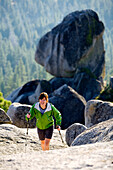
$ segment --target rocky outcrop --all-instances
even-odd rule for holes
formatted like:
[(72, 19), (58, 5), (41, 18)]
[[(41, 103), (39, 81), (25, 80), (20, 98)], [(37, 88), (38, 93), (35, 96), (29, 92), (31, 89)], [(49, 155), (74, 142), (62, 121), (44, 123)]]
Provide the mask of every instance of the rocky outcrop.
[(84, 124), (84, 112), (86, 101), (85, 99), (70, 87), (65, 84), (66, 85), (64, 85), (58, 89), (54, 91), (54, 92), (50, 98), (49, 101), (53, 104), (54, 104), (57, 109), (61, 112), (62, 116), (62, 126), (61, 124), (62, 129), (66, 129), (67, 128), (74, 123), (79, 123)]
[(0, 108), (0, 124), (7, 124), (5, 123), (11, 124), (12, 122), (10, 118), (5, 112), (4, 110)]
[(102, 123), (98, 123), (98, 124), (93, 126), (88, 129), (87, 129), (78, 136), (75, 139), (72, 143), (71, 146), (80, 145), (89, 144), (99, 142), (103, 142), (112, 141), (113, 139), (113, 119), (109, 119), (109, 120), (101, 122)]
[(109, 102), (104, 102), (100, 100), (92, 100), (88, 101), (85, 107), (85, 125), (88, 127), (90, 127), (100, 122), (113, 118), (113, 103)]
[(71, 13), (64, 18), (62, 22), (41, 38), (37, 46), (35, 57), (36, 62), (40, 64), (45, 67), (46, 71), (57, 77), (73, 77), (77, 70), (77, 69), (86, 68), (90, 70), (96, 77), (104, 76), (105, 72), (104, 68), (105, 68), (104, 48), (102, 34), (103, 36), (104, 28), (103, 22), (99, 21), (98, 15), (94, 11), (90, 10), (86, 10), (82, 11), (78, 11)]
[(75, 123), (73, 124), (67, 128), (65, 136), (65, 139), (68, 146), (70, 146), (72, 142), (73, 142), (75, 138), (85, 130), (87, 129), (87, 127), (79, 123)]
[[(36, 150), (40, 150), (40, 145), (38, 141), (37, 136), (30, 135), (28, 130), (28, 135), (26, 135), (27, 130), (26, 128), (23, 132), (23, 130), (13, 125), (7, 125), (3, 124), (5, 125), (0, 125), (0, 155), (5, 155), (25, 152), (27, 148), (25, 148), (28, 147), (29, 147), (29, 151), (31, 151), (31, 148), (35, 150), (35, 147), (37, 144), (37, 148)], [(30, 148), (27, 144), (28, 144), (29, 142)], [(25, 145), (27, 146), (25, 147)]]
[[(12, 122), (12, 124), (18, 127), (23, 128), (27, 127), (27, 122), (25, 118), (25, 116), (29, 111), (31, 107), (32, 106), (28, 105), (23, 104), (25, 105), (18, 103), (12, 103), (9, 108), (7, 112), (8, 116), (11, 118)], [(36, 118), (33, 118), (33, 119), (29, 121), (29, 127), (33, 128), (36, 127)]]
[[(36, 151), (34, 152), (43, 150), (41, 148), (40, 141), (37, 134), (37, 130), (36, 128), (30, 129), (32, 128), (28, 128), (28, 135), (27, 133), (27, 129), (25, 128), (19, 128), (13, 125), (6, 124), (2, 124), (1, 126), (0, 124), (0, 156), (7, 155), (11, 155), (22, 153), (22, 154), (27, 153), (27, 154)], [(50, 150), (56, 149), (56, 150), (61, 148), (65, 148), (68, 146), (63, 144), (62, 144), (61, 140), (60, 140), (58, 131), (55, 128), (54, 132), (53, 137), (51, 141)], [(63, 139), (65, 135), (65, 133), (66, 132), (61, 130), (62, 135)], [(1, 163), (0, 165), (0, 170), (1, 168)], [(1, 156), (0, 159), (1, 161)], [(19, 168), (20, 170), (20, 167)], [(25, 170), (25, 167), (24, 168)]]

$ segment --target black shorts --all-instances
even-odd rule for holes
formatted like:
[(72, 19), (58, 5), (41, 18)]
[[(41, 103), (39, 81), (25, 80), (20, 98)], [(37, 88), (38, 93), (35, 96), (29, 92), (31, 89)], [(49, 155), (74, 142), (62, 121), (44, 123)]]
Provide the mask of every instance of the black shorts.
[(45, 140), (45, 138), (50, 139), (52, 138), (53, 130), (54, 126), (50, 126), (50, 127), (44, 130), (42, 130), (38, 128), (37, 129), (38, 135), (40, 140)]

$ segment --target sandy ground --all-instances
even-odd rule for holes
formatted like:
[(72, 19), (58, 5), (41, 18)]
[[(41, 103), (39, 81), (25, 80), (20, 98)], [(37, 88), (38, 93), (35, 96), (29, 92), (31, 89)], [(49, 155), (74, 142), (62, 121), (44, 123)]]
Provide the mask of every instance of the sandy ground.
[[(29, 131), (28, 140), (32, 135), (33, 139), (34, 140), (29, 140), (22, 142), (18, 143), (5, 143), (5, 145), (1, 146), (0, 147), (0, 170), (23, 170), (27, 169), (28, 170), (38, 170), (36, 169), (43, 170), (51, 170), (66, 169), (66, 170), (70, 169), (74, 169), (74, 170), (78, 169), (91, 170), (98, 169), (98, 170), (102, 169), (109, 170), (107, 169), (113, 170), (113, 141), (111, 142), (98, 143), (85, 145), (70, 147), (66, 145), (62, 144), (59, 134), (57, 130), (54, 130), (54, 134), (50, 145), (50, 151), (41, 151), (40, 144), (39, 140), (38, 139), (36, 129), (30, 129)], [(64, 140), (65, 138), (65, 131), (61, 131), (63, 138)], [(26, 129), (22, 129), (22, 135), (24, 132), (26, 137)], [(5, 149), (5, 152), (1, 151), (1, 149)], [(21, 149), (20, 151), (18, 148), (19, 146)], [(11, 149), (9, 153), (8, 149)], [(27, 144), (26, 148), (25, 144)], [(22, 138), (23, 140), (23, 135)], [(6, 151), (7, 148), (7, 152)]]

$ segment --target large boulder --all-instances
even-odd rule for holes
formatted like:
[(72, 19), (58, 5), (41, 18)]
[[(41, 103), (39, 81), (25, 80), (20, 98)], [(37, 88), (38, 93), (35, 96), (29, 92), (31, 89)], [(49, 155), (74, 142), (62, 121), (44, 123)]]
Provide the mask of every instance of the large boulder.
[(68, 146), (70, 146), (72, 142), (73, 142), (75, 138), (85, 130), (87, 129), (87, 127), (79, 123), (75, 123), (73, 124), (67, 128), (65, 136), (65, 139)]
[(104, 142), (113, 141), (113, 119), (109, 119), (111, 120), (104, 121), (93, 126), (88, 129), (87, 129), (78, 136), (75, 139), (72, 143), (71, 146), (80, 145), (89, 144), (99, 142)]
[[(64, 78), (56, 77), (52, 79), (49, 81), (52, 87), (52, 89), (53, 91), (59, 88), (63, 85), (66, 84), (71, 87), (86, 99), (86, 101), (91, 100), (89, 99), (93, 99), (98, 96), (103, 89), (103, 83), (100, 77), (100, 80), (96, 79), (96, 76), (87, 69), (81, 69), (80, 71), (79, 69), (73, 78)], [(92, 85), (93, 83), (93, 87)]]
[(28, 82), (21, 87), (20, 87), (12, 92), (6, 99), (11, 101), (13, 104), (13, 102), (17, 102), (23, 104), (33, 104), (31, 103), (30, 102), (28, 98), (30, 96), (35, 93), (35, 91), (37, 87), (40, 82), (40, 80), (34, 80), (29, 82)]
[(36, 62), (42, 65), (46, 70), (48, 72), (57, 77), (73, 77), (76, 72), (77, 69), (86, 68), (88, 68), (96, 77), (100, 77), (100, 76), (104, 77), (105, 71), (105, 62), (103, 38), (102, 38), (104, 30), (104, 26), (102, 22), (100, 21), (99, 20), (98, 16), (95, 11), (89, 10), (84, 10), (82, 11), (78, 11), (71, 13), (65, 17), (61, 23), (55, 27), (49, 32), (44, 35), (40, 40), (37, 46), (35, 57)]
[[(87, 101), (91, 99), (93, 99), (98, 96), (103, 89), (103, 85), (101, 81), (100, 79), (100, 82), (97, 78), (96, 80), (96, 76), (87, 69), (81, 69), (81, 71), (78, 71), (78, 72), (75, 76), (71, 86), (72, 86), (72, 88), (76, 90), (79, 94), (83, 96), (86, 100)], [(93, 87), (92, 85), (93, 83)]]
[(42, 92), (47, 92), (49, 95), (52, 91), (52, 87), (50, 83), (48, 82), (50, 81), (42, 80), (41, 80), (38, 85), (35, 91), (31, 96), (30, 94), (28, 98), (29, 102), (29, 103), (33, 104), (37, 102), (40, 94)]
[(20, 90), (21, 92), (22, 87), (20, 87), (16, 89), (9, 94), (6, 98), (6, 99), (11, 101), (12, 103), (15, 102), (15, 101), (19, 95)]
[(0, 124), (7, 124), (5, 123), (11, 124), (12, 122), (10, 118), (1, 107), (0, 110)]
[(49, 81), (43, 80), (34, 80), (32, 81), (31, 81), (25, 84), (21, 87), (20, 87), (12, 92), (6, 99), (12, 101), (10, 102), (15, 102), (23, 104), (27, 104), (31, 105), (37, 102), (38, 100), (38, 98), (41, 92), (46, 91), (48, 94), (52, 92), (52, 87)]
[(109, 102), (104, 102), (100, 100), (92, 100), (88, 101), (85, 107), (85, 125), (88, 127), (90, 127), (100, 122), (113, 118), (113, 103)]
[(68, 128), (68, 127), (74, 123), (79, 123), (84, 124), (84, 112), (86, 101), (85, 99), (70, 87), (65, 84), (66, 85), (61, 86), (59, 89), (55, 90), (52, 96), (53, 97), (50, 97), (49, 101), (53, 104), (54, 104), (57, 109), (61, 112), (62, 116), (62, 123), (61, 128), (64, 129)]
[[(25, 118), (25, 116), (29, 111), (31, 107), (31, 105), (27, 105), (18, 103), (12, 103), (9, 108), (7, 112), (8, 116), (11, 118), (12, 122), (12, 124), (20, 128), (26, 128), (27, 126), (27, 122)], [(34, 128), (36, 127), (36, 118), (33, 118), (33, 119), (29, 121), (29, 127)]]
[(74, 79), (72, 78), (65, 78), (59, 77), (55, 77), (49, 80), (50, 85), (51, 84), (53, 92), (55, 90), (56, 90), (65, 84), (69, 85), (67, 86), (72, 86)]

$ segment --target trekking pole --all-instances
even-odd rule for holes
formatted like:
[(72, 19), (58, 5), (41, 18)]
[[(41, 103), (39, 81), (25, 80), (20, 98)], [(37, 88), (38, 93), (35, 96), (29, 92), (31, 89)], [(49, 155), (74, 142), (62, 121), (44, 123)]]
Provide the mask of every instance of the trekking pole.
[[(29, 122), (29, 120), (28, 118), (27, 125), (27, 130), (26, 135), (28, 135)], [(26, 152), (27, 142), (27, 136), (26, 138), (25, 148), (25, 152)]]
[(29, 124), (29, 119), (28, 117), (27, 128), (27, 133), (26, 133), (28, 136), (28, 132)]
[(61, 138), (62, 143), (64, 144), (64, 142), (60, 131), (59, 130), (59, 134)]
[[(62, 135), (60, 131), (61, 130), (57, 130), (59, 131), (59, 133), (62, 143), (65, 144), (63, 140)], [(58, 129), (58, 127), (56, 128)]]

